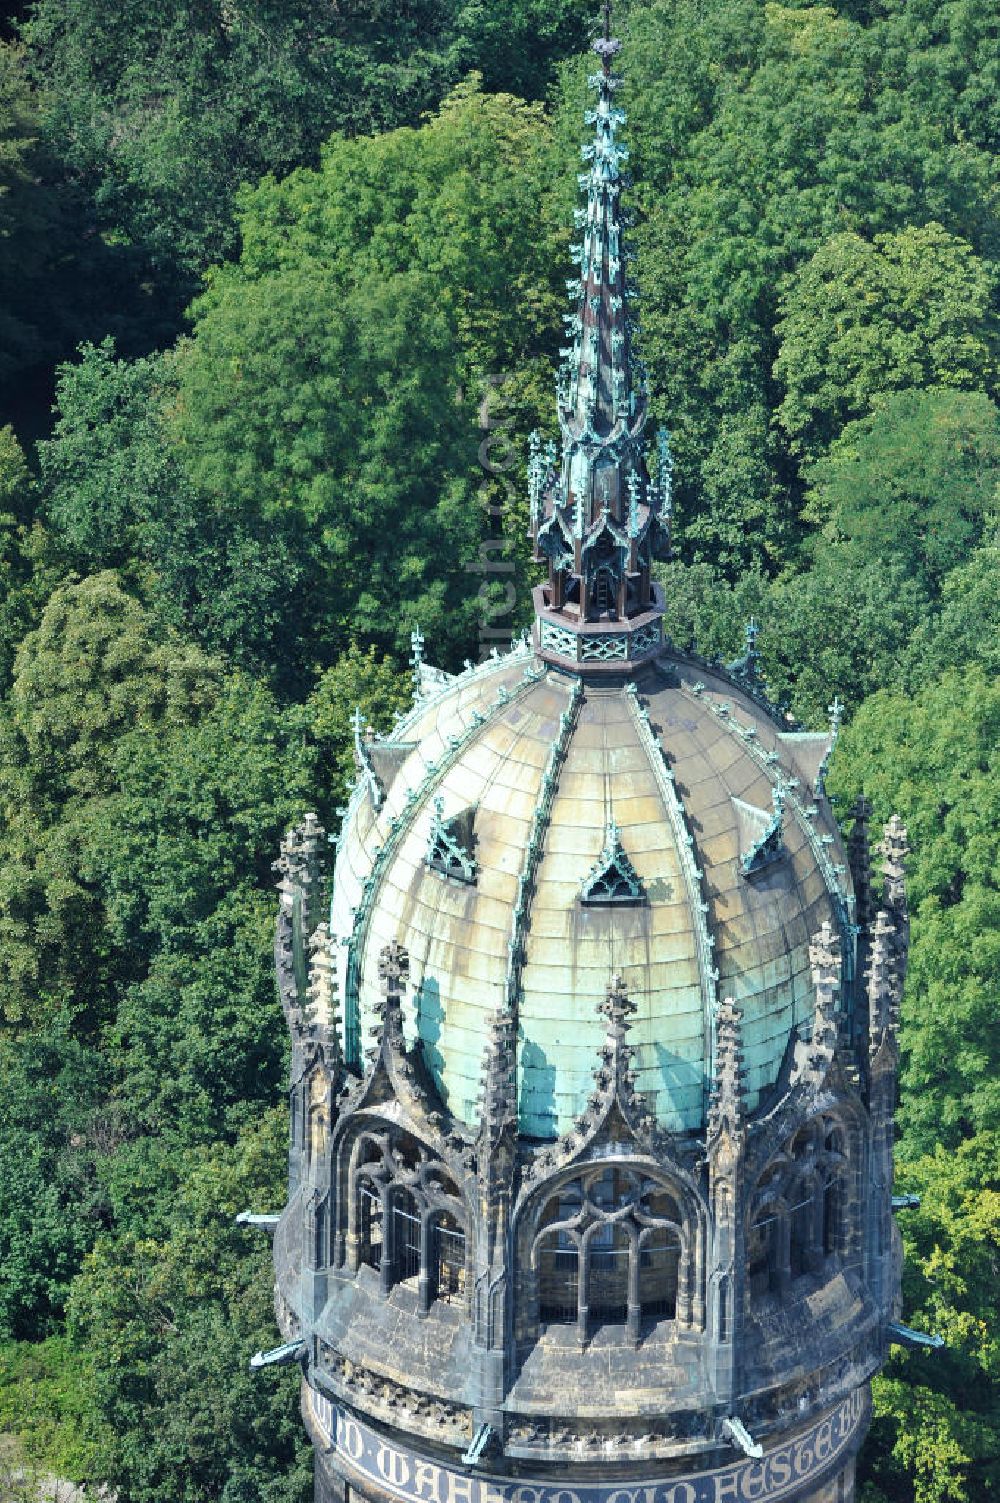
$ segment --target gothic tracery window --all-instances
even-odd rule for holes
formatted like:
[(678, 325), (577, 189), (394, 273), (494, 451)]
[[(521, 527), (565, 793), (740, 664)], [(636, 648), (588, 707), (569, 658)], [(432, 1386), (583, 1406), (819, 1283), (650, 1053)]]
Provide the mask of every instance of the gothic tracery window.
[(686, 1242), (678, 1203), (667, 1189), (640, 1172), (626, 1167), (597, 1166), (562, 1185), (541, 1209), (531, 1252), (536, 1284), (538, 1321), (541, 1325), (576, 1324), (581, 1340), (601, 1325), (625, 1326), (633, 1339), (654, 1322), (676, 1319)]
[(436, 1299), (451, 1303), (464, 1298), (466, 1290), (466, 1240), (463, 1201), (445, 1167), (413, 1136), (387, 1125), (362, 1134), (353, 1145), (347, 1183), (347, 1237), (345, 1262), (355, 1270), (365, 1264), (379, 1272), (382, 1291), (387, 1294), (397, 1285), (409, 1285), (417, 1293), (419, 1308), (425, 1312)]
[(751, 1298), (768, 1293), (781, 1293), (791, 1282), (805, 1275), (820, 1275), (827, 1261), (843, 1254), (845, 1242), (844, 1219), (844, 1186), (848, 1163), (847, 1140), (843, 1126), (833, 1118), (815, 1117), (796, 1132), (760, 1179), (752, 1206), (747, 1234), (747, 1283)]

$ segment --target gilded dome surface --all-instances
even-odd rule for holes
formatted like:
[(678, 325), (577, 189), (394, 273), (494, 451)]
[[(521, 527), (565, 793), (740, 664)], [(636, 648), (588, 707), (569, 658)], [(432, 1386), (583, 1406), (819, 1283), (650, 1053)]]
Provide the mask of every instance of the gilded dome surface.
[[(552, 665), (523, 647), (432, 688), (387, 740), (358, 738), (360, 776), (341, 827), (330, 926), (339, 963), (340, 1025), (348, 1058), (359, 1058), (377, 1025), (379, 951), (397, 940), (411, 957), (404, 1023), (451, 1114), (475, 1125), (489, 1023), (507, 1002), (517, 1017), (519, 1126), (525, 1135), (550, 1139), (566, 1131), (585, 1108), (606, 1027), (599, 1011), (612, 975), (622, 976), (632, 1002), (635, 1082), (663, 1127), (680, 1133), (702, 1126), (712, 1074), (714, 1015), (720, 999), (731, 996), (742, 1006), (747, 1106), (752, 1110), (775, 1080), (789, 1043), (812, 1018), (814, 1001), (808, 946), (824, 921), (841, 922), (853, 904), (840, 837), (820, 787), (830, 736), (791, 732), (732, 674), (667, 649), (628, 676), (591, 679)], [(469, 869), (435, 863), (435, 835), (443, 829), (456, 841)]]

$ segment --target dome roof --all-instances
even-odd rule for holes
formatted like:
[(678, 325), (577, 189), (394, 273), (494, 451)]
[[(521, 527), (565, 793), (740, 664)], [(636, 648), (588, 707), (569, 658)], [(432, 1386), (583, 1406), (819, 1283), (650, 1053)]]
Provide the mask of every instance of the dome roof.
[(809, 942), (827, 920), (848, 939), (853, 913), (845, 860), (821, 784), (830, 737), (789, 732), (760, 695), (754, 635), (732, 674), (672, 651), (663, 640), (664, 599), (654, 564), (671, 551), (672, 465), (668, 434), (658, 433), (655, 476), (647, 466), (645, 375), (634, 348), (635, 324), (621, 194), (626, 155), (611, 63), (619, 44), (607, 33), (600, 44), (592, 140), (585, 147), (574, 276), (556, 402), (562, 449), (533, 440), (529, 470), (529, 530), (546, 577), (534, 590), (534, 643), (452, 679), (422, 671), (419, 632), (414, 640), (419, 702), (389, 741), (364, 740), (355, 721), (359, 779), (341, 830), (330, 924), (337, 952), (345, 1055), (356, 1066), (383, 1009), (377, 957), (396, 942), (410, 957), (404, 1026), (453, 1118), (477, 1123), (486, 1045), (495, 1020), (506, 1038), (516, 1034), (518, 1118), (521, 1134), (542, 1139), (560, 1137), (586, 1109), (605, 1035), (600, 1008), (616, 975), (631, 999), (634, 1082), (662, 1127), (682, 1133), (702, 1126), (714, 1069), (715, 1011), (727, 995), (741, 1006), (748, 1108), (773, 1084), (798, 1027), (814, 1016)]
[(387, 740), (358, 738), (359, 775), (340, 834), (330, 923), (339, 965), (341, 1028), (347, 1058), (358, 1060), (378, 1022), (378, 952), (395, 939), (410, 953), (410, 985), (404, 1005), (404, 1030), (419, 1050), (450, 1113), (475, 1125), (490, 1023), (506, 1004), (517, 1021), (519, 1125), (528, 1137), (553, 1138), (567, 1130), (586, 1105), (606, 1028), (599, 1011), (612, 975), (621, 975), (636, 1009), (632, 1022), (636, 1083), (662, 1126), (678, 1133), (702, 1126), (711, 1078), (715, 1009), (729, 995), (742, 1005), (748, 1109), (774, 1084), (791, 1037), (812, 1018), (815, 1001), (807, 946), (824, 921), (849, 921), (853, 902), (843, 849), (821, 783), (831, 736), (785, 731), (747, 681), (668, 649), (627, 677), (591, 679), (544, 661), (524, 647), (434, 686)]

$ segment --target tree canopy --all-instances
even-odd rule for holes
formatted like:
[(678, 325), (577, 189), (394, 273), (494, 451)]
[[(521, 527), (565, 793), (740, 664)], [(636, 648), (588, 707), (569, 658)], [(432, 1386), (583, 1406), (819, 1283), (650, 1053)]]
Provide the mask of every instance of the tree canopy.
[[(292, 1377), (246, 1372), (248, 1352), (270, 1343), (268, 1251), (231, 1223), (246, 1203), (280, 1204), (286, 1037), (272, 981), (273, 860), (286, 825), (314, 808), (332, 832), (354, 769), (352, 710), (383, 731), (410, 702), (409, 631), (419, 624), (434, 663), (457, 669), (492, 603), (477, 595), (484, 538), (502, 546), (521, 625), (531, 602), (523, 465), (532, 428), (555, 438), (551, 375), (559, 352), (592, 13), (579, 0), (315, 6), (300, 0), (25, 0), (0, 41), (0, 1185), (0, 1429), (17, 1438), (26, 1464), (113, 1490), (122, 1503), (301, 1503), (308, 1484)], [(769, 693), (808, 726), (826, 725), (835, 695), (848, 711), (828, 781), (843, 812), (863, 786), (880, 820), (896, 809), (911, 831), (912, 966), (903, 1006), (899, 1184), (922, 1195), (906, 1235), (905, 1318), (947, 1336), (945, 1352), (891, 1354), (862, 1463), (863, 1503), (988, 1503), (1000, 1481), (1000, 1391), (992, 1312), (997, 1271), (1000, 640), (998, 313), (1000, 294), (1000, 40), (989, 0), (843, 0), (794, 6), (754, 0), (649, 0), (620, 14), (642, 348), (656, 419), (668, 424), (675, 464), (674, 558), (658, 566), (674, 640), (729, 661), (755, 616)]]

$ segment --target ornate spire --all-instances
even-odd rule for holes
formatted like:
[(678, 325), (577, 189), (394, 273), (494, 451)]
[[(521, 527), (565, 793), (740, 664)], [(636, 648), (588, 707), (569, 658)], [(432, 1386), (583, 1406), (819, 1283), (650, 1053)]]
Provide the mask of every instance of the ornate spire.
[(577, 1118), (572, 1129), (555, 1144), (536, 1154), (525, 1173), (526, 1182), (536, 1182), (576, 1159), (597, 1141), (609, 1136), (618, 1137), (622, 1122), (627, 1130), (647, 1151), (657, 1135), (656, 1122), (646, 1099), (636, 1088), (636, 1080), (632, 1065), (634, 1047), (627, 1042), (631, 1019), (637, 1008), (628, 995), (624, 979), (616, 973), (611, 980), (605, 997), (598, 1009), (607, 1021), (606, 1035), (600, 1050), (600, 1062), (594, 1071), (595, 1090), (589, 1096), (586, 1108)]
[(761, 629), (755, 617), (751, 616), (745, 625), (743, 653), (728, 665), (728, 671), (739, 679), (753, 692), (763, 692), (763, 679), (760, 667), (762, 655), (757, 645)]
[(424, 638), (418, 625), (411, 630), (411, 653), (410, 662), (413, 697), (413, 703), (416, 707), (423, 701), (423, 660)]
[(307, 1007), (304, 1021), (307, 1028), (328, 1043), (334, 1057), (340, 1059), (340, 1047), (336, 970), (332, 952), (329, 928), (325, 921), (313, 933), (309, 942), (309, 978), (307, 992)]
[(309, 942), (321, 920), (325, 898), (324, 861), (326, 846), (325, 832), (315, 813), (308, 813), (300, 826), (288, 831), (281, 842), (279, 858), (273, 865), (277, 873), (280, 902), (275, 944), (276, 967), (281, 1001), (293, 1033), (303, 1034), (309, 1027)]
[(356, 705), (350, 720), (354, 746), (354, 759), (358, 777), (365, 783), (375, 809), (380, 807), (384, 797), (384, 791), (374, 770), (370, 754), (370, 742), (371, 732), (359, 707)]
[(893, 913), (907, 914), (905, 887), (905, 859), (909, 852), (907, 831), (898, 815), (894, 813), (885, 827), (881, 844), (879, 848), (883, 861), (882, 867), (884, 878), (884, 905)]
[(809, 952), (813, 983), (815, 990), (815, 1005), (812, 1043), (814, 1054), (831, 1059), (836, 1051), (837, 1037), (836, 998), (841, 985), (841, 963), (838, 940), (830, 924), (827, 920), (810, 943)]
[(708, 1117), (708, 1136), (709, 1142), (726, 1129), (734, 1140), (739, 1140), (744, 1124), (743, 1101), (744, 1079), (742, 1041), (742, 1011), (732, 998), (725, 998), (719, 1006), (716, 1019), (716, 1066)]
[[(626, 219), (620, 202), (628, 153), (618, 134), (627, 117), (614, 101), (621, 80), (610, 70), (621, 43), (610, 35), (610, 18), (606, 6), (604, 35), (593, 44), (602, 66), (589, 80), (597, 101), (584, 117), (595, 133), (582, 149), (586, 170), (578, 177), (587, 201), (575, 214), (580, 237), (570, 253), (580, 270), (567, 284), (574, 310), (565, 319), (569, 334), (557, 383), (557, 409), (562, 438), (561, 463), (547, 465), (536, 442), (529, 469), (532, 532), (538, 560), (549, 563), (548, 584), (535, 593), (541, 622), (560, 623), (564, 637), (540, 630), (540, 647), (556, 656), (585, 660), (583, 626), (614, 622), (613, 634), (629, 644), (613, 656), (625, 660), (648, 656), (660, 645), (659, 600), (650, 582), (651, 561), (666, 549), (671, 480), (670, 450), (663, 437), (657, 482), (650, 480), (645, 461), (646, 390), (644, 370), (633, 349), (637, 326), (631, 307), (637, 295), (627, 273), (632, 258), (623, 238)], [(634, 642), (627, 626), (655, 613), (657, 630)], [(581, 641), (571, 641), (566, 634), (581, 632)]]
[(628, 1041), (632, 1015), (636, 1012), (636, 1005), (629, 997), (624, 979), (616, 974), (611, 980), (606, 996), (598, 1008), (607, 1021), (606, 1039), (600, 1050), (601, 1063), (594, 1072), (596, 1090), (591, 1096), (585, 1117), (596, 1123), (605, 1120), (612, 1104), (617, 1101), (623, 1117), (633, 1130), (645, 1135), (653, 1130), (655, 1123), (637, 1089), (632, 1065), (635, 1049)]

